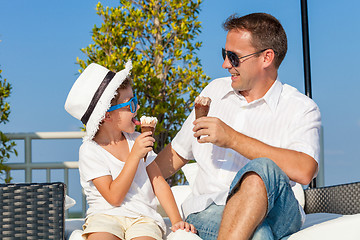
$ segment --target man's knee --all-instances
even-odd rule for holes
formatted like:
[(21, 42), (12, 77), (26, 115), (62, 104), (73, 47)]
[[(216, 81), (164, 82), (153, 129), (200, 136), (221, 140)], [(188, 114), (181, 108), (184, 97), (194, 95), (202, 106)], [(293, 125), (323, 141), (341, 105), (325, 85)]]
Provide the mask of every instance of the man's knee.
[[(242, 178), (238, 183), (238, 189), (243, 185), (249, 186), (252, 189), (263, 189), (265, 188), (264, 183), (261, 177), (255, 172), (248, 172), (244, 174)], [(237, 191), (236, 189), (235, 191)]]
[(259, 185), (265, 186), (266, 193), (269, 193), (274, 185), (282, 183), (288, 183), (289, 179), (285, 173), (269, 158), (259, 158), (252, 160), (248, 163), (237, 173), (230, 186), (230, 192), (229, 190), (228, 201), (238, 190), (245, 178), (250, 177), (253, 181), (252, 183), (259, 187)]

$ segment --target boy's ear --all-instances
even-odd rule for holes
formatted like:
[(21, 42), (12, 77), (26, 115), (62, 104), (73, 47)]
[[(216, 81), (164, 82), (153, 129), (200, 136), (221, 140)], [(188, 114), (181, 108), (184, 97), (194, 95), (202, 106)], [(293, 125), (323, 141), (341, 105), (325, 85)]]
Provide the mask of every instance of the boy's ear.
[(105, 113), (105, 119), (104, 117), (103, 121), (106, 121), (110, 120), (110, 113), (108, 112)]

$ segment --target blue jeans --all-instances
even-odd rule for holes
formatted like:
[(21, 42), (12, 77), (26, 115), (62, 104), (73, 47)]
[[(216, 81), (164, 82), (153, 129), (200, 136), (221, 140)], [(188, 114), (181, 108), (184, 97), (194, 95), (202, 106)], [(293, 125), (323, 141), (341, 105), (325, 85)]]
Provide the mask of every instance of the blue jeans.
[[(238, 190), (239, 184), (244, 174), (251, 172), (257, 173), (262, 179), (266, 187), (268, 199), (268, 206), (267, 215), (265, 219), (257, 228), (252, 236), (252, 240), (260, 240), (283, 239), (295, 232), (299, 231), (301, 227), (301, 215), (297, 201), (289, 183), (289, 179), (285, 173), (271, 160), (266, 158), (259, 158), (251, 161), (240, 170), (235, 177), (230, 187), (228, 199)], [(197, 228), (199, 236), (205, 240), (215, 240), (217, 237), (224, 207), (213, 204), (201, 212), (191, 214), (187, 217), (186, 221), (192, 224)]]
[(200, 212), (191, 214), (186, 218), (186, 222), (193, 224), (197, 230), (197, 234), (204, 240), (216, 240), (217, 238), (221, 220), (222, 218), (223, 211), (225, 207), (224, 205), (217, 205), (213, 203), (204, 210)]

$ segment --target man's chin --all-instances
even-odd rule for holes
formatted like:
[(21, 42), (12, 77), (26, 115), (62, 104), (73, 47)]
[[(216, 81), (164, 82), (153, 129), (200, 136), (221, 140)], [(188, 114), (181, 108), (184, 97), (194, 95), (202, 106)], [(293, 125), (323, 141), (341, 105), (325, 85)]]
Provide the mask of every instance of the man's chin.
[(242, 88), (237, 84), (235, 83), (237, 82), (233, 82), (232, 81), (231, 86), (235, 91), (241, 91)]

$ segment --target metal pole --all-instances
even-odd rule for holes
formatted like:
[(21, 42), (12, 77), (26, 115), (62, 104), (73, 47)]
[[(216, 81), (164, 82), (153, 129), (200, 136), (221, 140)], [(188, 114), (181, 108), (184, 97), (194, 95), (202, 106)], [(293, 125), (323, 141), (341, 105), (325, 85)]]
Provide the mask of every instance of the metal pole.
[(305, 87), (305, 92), (308, 97), (312, 98), (311, 84), (311, 80), (310, 59), (310, 53), (309, 38), (308, 19), (307, 4), (307, 0), (301, 0), (301, 8), (302, 26), (302, 30), (303, 50), (303, 54), (304, 58), (303, 59), (304, 63), (304, 67)]
[[(310, 59), (310, 53), (309, 38), (308, 19), (307, 4), (307, 0), (301, 0), (301, 10), (302, 30), (303, 50), (304, 71), (305, 85), (305, 92), (308, 97), (312, 98), (311, 84), (311, 80)], [(311, 183), (309, 185), (310, 188), (315, 188), (316, 186), (316, 179), (313, 179)]]
[(31, 137), (26, 136), (24, 140), (25, 140), (25, 162), (26, 166), (25, 173), (25, 182), (27, 183), (31, 183), (32, 181), (32, 170), (31, 166), (32, 160), (32, 141)]

